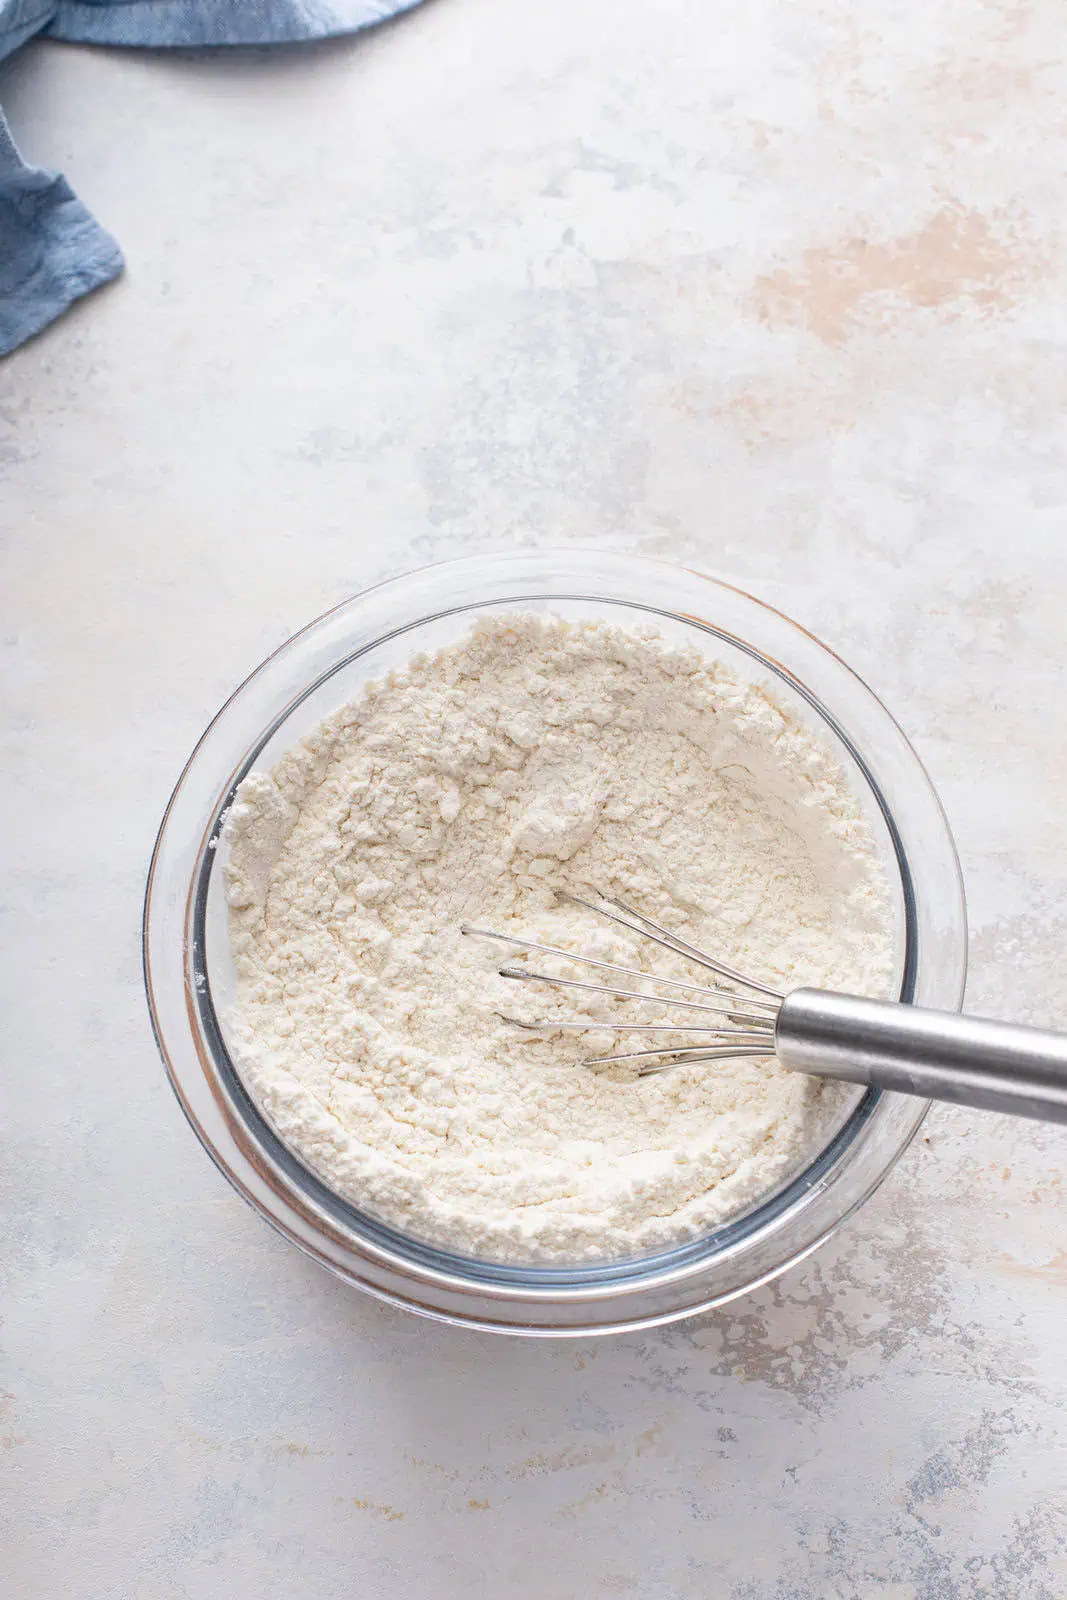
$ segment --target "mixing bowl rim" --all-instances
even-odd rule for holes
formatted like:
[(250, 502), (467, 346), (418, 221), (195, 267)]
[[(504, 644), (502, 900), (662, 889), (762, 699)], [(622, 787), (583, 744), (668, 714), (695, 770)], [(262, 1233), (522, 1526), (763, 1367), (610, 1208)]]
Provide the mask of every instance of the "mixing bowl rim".
[[(619, 1263), (603, 1262), (565, 1267), (475, 1261), (386, 1228), (334, 1193), (272, 1130), (245, 1088), (222, 1040), (206, 971), (186, 988), (189, 1005), (214, 1022), (210, 1060), (200, 1059), (208, 1074), (228, 1070), (230, 1102), (243, 1096), (242, 1120), (257, 1136), (245, 1157), (283, 1167), (280, 1201), (294, 1204), (291, 1183), (298, 1182), (305, 1215), (309, 1207), (319, 1227), (344, 1227), (349, 1249), (425, 1287), (512, 1304), (591, 1306), (627, 1291), (640, 1292), (697, 1280), (713, 1266), (744, 1255), (745, 1248), (772, 1223), (781, 1223), (823, 1175), (837, 1171), (884, 1098), (869, 1090), (827, 1146), (774, 1195), (692, 1244)], [(824, 642), (785, 613), (728, 580), (651, 558), (568, 549), (454, 559), (389, 577), (321, 613), (279, 645), (237, 687), (209, 723), (182, 770), (161, 822), (146, 886), (143, 938), (145, 982), (154, 1033), (171, 1083), (194, 1130), (224, 1174), (273, 1225), (313, 1255), (317, 1254), (251, 1193), (196, 1116), (172, 1057), (155, 992), (152, 950), (153, 898), (170, 820), (181, 793), (209, 737), (256, 679), (331, 620), (366, 603), (382, 590), (425, 581), (446, 570), (469, 572), (475, 580), (487, 561), (517, 570), (536, 563), (588, 561), (629, 568), (650, 566), (728, 592), (802, 636), (855, 684), (892, 728), (937, 808), (956, 871), (965, 956), (965, 906), (958, 861), (945, 814), (924, 766), (896, 721), (864, 679)], [(200, 839), (191, 876), (185, 926), (196, 928), (209, 881), (215, 841), (236, 783), (254, 764), (261, 749), (301, 702), (359, 657), (391, 639), (443, 617), (536, 602), (582, 601), (683, 621), (740, 650), (787, 682), (846, 747), (882, 812), (898, 862), (908, 931), (902, 998), (913, 999), (917, 962), (913, 870), (894, 814), (864, 755), (832, 709), (789, 667), (743, 637), (699, 615), (605, 593), (576, 591), (565, 573), (550, 588), (488, 598), (468, 597), (455, 606), (425, 608), (337, 659), (301, 686), (243, 756)], [(774, 1276), (818, 1246), (873, 1192), (912, 1138), (926, 1109), (920, 1103), (891, 1155), (864, 1190), (802, 1246), (748, 1284), (668, 1312), (611, 1324), (613, 1328), (650, 1326), (721, 1303)], [(381, 1297), (445, 1319), (509, 1332), (506, 1327), (465, 1314), (456, 1316), (364, 1281), (335, 1262), (323, 1264)], [(965, 978), (965, 959), (959, 975), (959, 1005)], [(536, 1331), (560, 1335), (565, 1328), (545, 1327)], [(511, 1331), (535, 1331), (512, 1324)]]

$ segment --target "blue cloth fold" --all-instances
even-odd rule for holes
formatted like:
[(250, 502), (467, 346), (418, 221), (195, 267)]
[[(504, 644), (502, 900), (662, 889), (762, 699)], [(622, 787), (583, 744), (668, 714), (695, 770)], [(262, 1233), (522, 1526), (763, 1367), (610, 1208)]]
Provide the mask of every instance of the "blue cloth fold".
[[(302, 42), (355, 32), (413, 8), (421, 0), (51, 0), (0, 0), (0, 60), (38, 33), (70, 42), (136, 47), (189, 48)], [(77, 299), (117, 276), (124, 267), (118, 243), (97, 223), (60, 174), (31, 166), (22, 158), (0, 110), (0, 357), (46, 327)]]
[(0, 114), (0, 355), (6, 354), (48, 325), (78, 298), (116, 277), (123, 268), (123, 257), (115, 240), (101, 227), (74, 194), (64, 177), (24, 163)]

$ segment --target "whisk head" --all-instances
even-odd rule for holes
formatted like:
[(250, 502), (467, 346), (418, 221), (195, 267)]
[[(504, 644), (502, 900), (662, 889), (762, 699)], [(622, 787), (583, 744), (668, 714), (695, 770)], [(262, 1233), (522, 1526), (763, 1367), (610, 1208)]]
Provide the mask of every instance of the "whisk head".
[(503, 1016), (505, 1021), (524, 1030), (541, 1034), (605, 1032), (635, 1034), (650, 1036), (686, 1034), (686, 1042), (585, 1058), (578, 1065), (597, 1068), (613, 1064), (633, 1064), (638, 1076), (647, 1076), (678, 1066), (739, 1057), (773, 1056), (777, 1015), (784, 997), (780, 992), (723, 963), (619, 899), (592, 889), (593, 900), (562, 890), (556, 894), (710, 972), (715, 976), (706, 986), (571, 952), (562, 948), (467, 924), (460, 926), (464, 935), (492, 940), (528, 952), (557, 956), (570, 962), (683, 993), (669, 996), (559, 976), (512, 963), (497, 968), (500, 976), (518, 981), (584, 991), (616, 999), (654, 1004), (687, 1014), (685, 1019), (634, 1024), (618, 1020), (542, 1021)]

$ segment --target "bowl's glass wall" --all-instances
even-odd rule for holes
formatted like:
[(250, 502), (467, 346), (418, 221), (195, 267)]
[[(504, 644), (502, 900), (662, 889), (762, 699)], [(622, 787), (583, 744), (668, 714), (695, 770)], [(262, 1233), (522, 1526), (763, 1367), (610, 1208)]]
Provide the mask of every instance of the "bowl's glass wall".
[(898, 893), (901, 998), (952, 1009), (961, 1001), (965, 958), (965, 923), (956, 857), (940, 806), (908, 742), (873, 695), (840, 661), (787, 619), (728, 586), (654, 561), (566, 552), (450, 562), (382, 585), (320, 618), (264, 663), (222, 710), (192, 756), (161, 829), (146, 899), (146, 978), (157, 1036), (179, 1098), (211, 1154), (239, 1189), (284, 1233), (349, 1280), (424, 1312), (516, 1331), (554, 1332), (647, 1324), (722, 1301), (771, 1276), (815, 1246), (876, 1185), (919, 1124), (925, 1105), (899, 1096), (866, 1094), (817, 1160), (762, 1204), (697, 1243), (641, 1261), (568, 1269), (505, 1266), (469, 1260), (401, 1236), (339, 1200), (274, 1136), (236, 1078), (225, 1043), (225, 1018), (235, 999), (223, 890), (225, 857), (218, 826), (234, 787), (249, 769), (266, 769), (328, 713), (417, 650), (433, 648), (463, 634), (475, 614), (490, 607), (532, 609), (570, 617), (607, 616), (622, 623), (651, 619), (665, 637), (694, 642), (748, 680), (762, 683), (832, 742), (864, 802)]

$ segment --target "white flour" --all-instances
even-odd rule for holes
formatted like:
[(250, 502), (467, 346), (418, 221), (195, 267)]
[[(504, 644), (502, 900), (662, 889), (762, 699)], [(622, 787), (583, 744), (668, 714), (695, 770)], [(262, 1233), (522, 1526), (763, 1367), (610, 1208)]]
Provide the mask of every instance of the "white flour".
[[(228, 822), (231, 937), (239, 984), (234, 1046), (245, 1081), (277, 1130), (334, 1189), (397, 1227), (462, 1251), (500, 1258), (571, 1261), (647, 1251), (695, 1236), (773, 1189), (824, 1137), (843, 1107), (843, 1091), (781, 1070), (773, 1061), (723, 1061), (638, 1080), (621, 1067), (608, 1076), (572, 1067), (578, 1057), (612, 1049), (612, 1034), (523, 1036), (495, 1013), (574, 1019), (636, 1014), (625, 1002), (506, 981), (495, 966), (513, 953), (459, 935), (466, 919), (625, 964), (701, 980), (659, 949), (554, 898), (553, 886), (607, 888), (741, 968), (789, 988), (804, 982), (879, 995), (890, 992), (896, 944), (886, 882), (870, 830), (833, 755), (776, 703), (695, 652), (600, 624), (574, 625), (522, 615), (481, 621), (466, 640), (397, 672), (324, 722), (271, 773), (244, 780)], [(592, 970), (556, 963), (556, 972), (589, 980)]]

